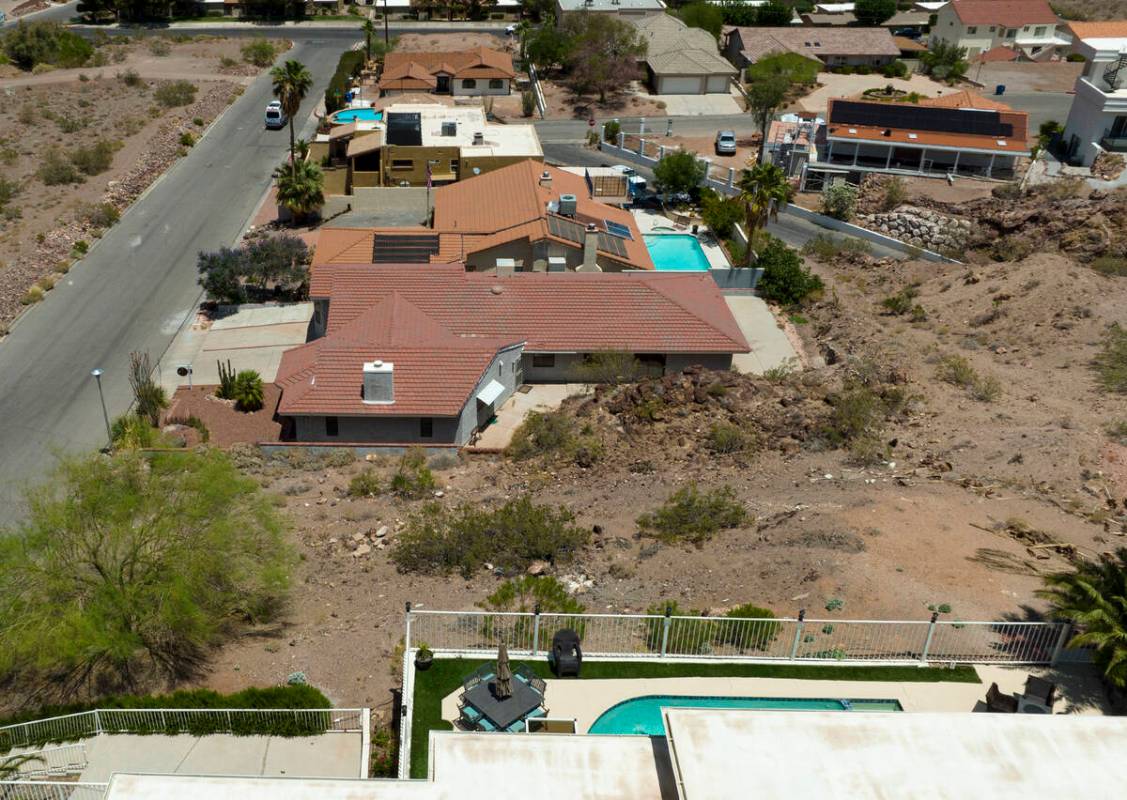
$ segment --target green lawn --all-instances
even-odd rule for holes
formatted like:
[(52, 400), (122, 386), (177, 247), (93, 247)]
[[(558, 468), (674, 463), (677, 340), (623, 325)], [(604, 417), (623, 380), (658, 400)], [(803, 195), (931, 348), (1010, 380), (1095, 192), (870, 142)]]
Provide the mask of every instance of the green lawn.
[[(944, 681), (976, 683), (980, 681), (973, 667), (940, 668), (856, 666), (717, 663), (713, 664), (633, 662), (604, 662), (584, 661), (581, 679), (687, 677), (745, 677), (791, 679), (908, 682), (939, 682)], [(415, 673), (410, 774), (412, 778), (425, 778), (427, 774), (429, 731), (448, 730), (452, 727), (441, 718), (441, 699), (461, 687), (462, 678), (492, 660), (436, 659), (429, 670)], [(514, 662), (524, 663), (535, 673), (546, 678), (552, 677), (546, 661), (514, 659)]]

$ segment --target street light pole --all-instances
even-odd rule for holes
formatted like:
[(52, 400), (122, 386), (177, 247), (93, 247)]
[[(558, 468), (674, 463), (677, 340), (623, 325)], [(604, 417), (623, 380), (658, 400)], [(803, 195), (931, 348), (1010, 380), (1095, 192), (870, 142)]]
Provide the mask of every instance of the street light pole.
[(107, 449), (112, 448), (112, 432), (101, 382), (101, 377), (104, 371), (98, 367), (92, 370), (91, 375), (95, 378), (97, 385), (102, 408), (107, 437)]

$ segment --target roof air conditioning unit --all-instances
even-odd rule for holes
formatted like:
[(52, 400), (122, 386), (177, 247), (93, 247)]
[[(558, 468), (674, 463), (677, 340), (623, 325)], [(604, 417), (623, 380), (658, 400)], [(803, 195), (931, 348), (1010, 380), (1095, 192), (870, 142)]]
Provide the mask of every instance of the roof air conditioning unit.
[(473, 135), (473, 145), (480, 145), (484, 144), (484, 137), (482, 132), (475, 132)]
[(457, 135), (457, 121), (451, 121), (441, 123), (441, 135), (445, 137), (452, 137)]
[(566, 272), (567, 264), (566, 258), (562, 256), (550, 256), (548, 259), (548, 272)]
[(560, 215), (564, 216), (573, 217), (576, 215), (577, 207), (577, 197), (573, 194), (561, 194), (559, 198), (558, 210)]

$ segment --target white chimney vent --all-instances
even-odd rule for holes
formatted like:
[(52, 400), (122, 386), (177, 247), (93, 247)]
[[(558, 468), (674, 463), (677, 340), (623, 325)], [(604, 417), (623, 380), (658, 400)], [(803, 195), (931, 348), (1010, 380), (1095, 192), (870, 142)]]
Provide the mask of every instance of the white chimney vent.
[(367, 404), (390, 404), (394, 402), (394, 382), (393, 378), (394, 364), (378, 360), (363, 363), (363, 387), (362, 401)]
[(473, 145), (480, 145), (484, 144), (484, 136), (482, 132), (474, 132), (472, 141)]
[(552, 182), (552, 178), (551, 173), (546, 170), (541, 173), (539, 180), (539, 185), (545, 187), (550, 187)]

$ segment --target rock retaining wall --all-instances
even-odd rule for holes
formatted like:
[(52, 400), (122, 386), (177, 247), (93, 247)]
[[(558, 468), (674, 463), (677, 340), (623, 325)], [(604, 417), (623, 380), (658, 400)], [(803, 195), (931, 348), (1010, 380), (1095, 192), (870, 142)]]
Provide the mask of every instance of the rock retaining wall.
[(941, 253), (956, 252), (963, 250), (970, 236), (971, 224), (968, 220), (946, 216), (930, 210), (913, 206), (900, 206), (897, 211), (859, 215), (857, 222), (865, 227), (918, 247)]

